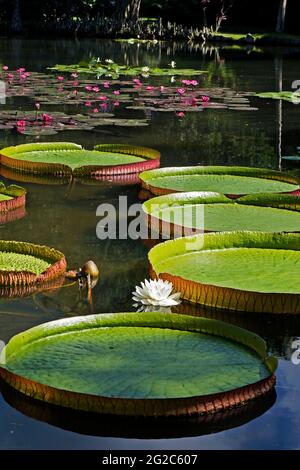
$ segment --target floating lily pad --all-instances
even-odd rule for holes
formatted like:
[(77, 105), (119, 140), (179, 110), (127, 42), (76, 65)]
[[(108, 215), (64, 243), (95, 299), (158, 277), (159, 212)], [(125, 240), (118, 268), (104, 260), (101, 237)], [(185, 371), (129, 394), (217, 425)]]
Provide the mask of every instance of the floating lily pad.
[(254, 96), (256, 96), (260, 98), (277, 100), (281, 100), (285, 101), (292, 102), (295, 104), (299, 104), (300, 102), (300, 95), (299, 91), (292, 92), (290, 91), (283, 91), (281, 92), (267, 92), (259, 93)]
[(267, 356), (266, 346), (263, 340), (254, 334), (242, 329), (225, 323), (207, 319), (170, 314), (154, 313), (140, 314), (129, 313), (125, 314), (105, 314), (61, 320), (38, 326), (11, 339), (5, 350), (5, 363), (0, 368), (0, 375), (10, 385), (30, 397), (54, 404), (76, 409), (108, 414), (144, 416), (162, 416), (210, 413), (234, 407), (266, 393), (273, 388), (275, 380), (276, 359)]
[(135, 76), (139, 75), (156, 76), (195, 76), (204, 74), (208, 72), (203, 70), (193, 69), (162, 68), (154, 67), (136, 67), (124, 65), (120, 65), (113, 62), (111, 63), (100, 63), (97, 59), (93, 59), (88, 63), (82, 62), (78, 64), (66, 65), (56, 65), (53, 67), (49, 67), (49, 70), (54, 70), (63, 73), (77, 73), (97, 75), (98, 77), (105, 76), (109, 77), (113, 79), (119, 78), (119, 76)]
[(39, 283), (47, 282), (64, 274), (66, 267), (66, 261), (64, 255), (58, 251), (44, 246), (35, 245), (23, 242), (6, 241), (0, 240), (0, 287), (7, 287), (28, 286)]
[(300, 183), (300, 179), (287, 174), (272, 170), (247, 167), (207, 166), (195, 166), (193, 167), (173, 167), (144, 172), (140, 176), (141, 181), (144, 188), (149, 190), (155, 195), (162, 195), (174, 192), (182, 192), (201, 191), (218, 192), (230, 196), (234, 196), (257, 193), (288, 192), (294, 192), (299, 190)]
[(148, 217), (149, 226), (158, 229), (162, 235), (179, 236), (202, 232), (236, 231), (240, 230), (274, 232), (300, 232), (300, 198), (287, 194), (260, 194), (253, 196), (246, 196), (233, 200), (217, 193), (191, 193), (177, 193), (153, 198), (143, 204), (143, 209)]
[[(0, 222), (3, 223), (23, 217), (25, 214), (26, 194), (26, 190), (19, 186), (15, 185), (11, 185), (7, 187), (2, 183), (0, 181)], [(14, 212), (14, 214), (7, 215), (12, 212)]]
[(299, 282), (300, 254), (300, 234), (273, 234), (261, 232), (225, 232), (197, 235), (190, 237), (180, 238), (157, 245), (149, 252), (149, 260), (156, 276), (173, 281), (174, 289), (182, 293), (184, 299), (205, 305), (233, 310), (264, 313), (293, 314), (300, 313), (300, 286)]
[(96, 150), (86, 150), (76, 144), (59, 142), (57, 143), (27, 144), (15, 147), (9, 147), (1, 150), (0, 153), (2, 165), (21, 171), (30, 173), (51, 174), (59, 177), (73, 174), (79, 176), (93, 176), (134, 173), (150, 168), (156, 168), (160, 162), (160, 153), (152, 149), (145, 148), (126, 145), (113, 145), (105, 144), (96, 146)]

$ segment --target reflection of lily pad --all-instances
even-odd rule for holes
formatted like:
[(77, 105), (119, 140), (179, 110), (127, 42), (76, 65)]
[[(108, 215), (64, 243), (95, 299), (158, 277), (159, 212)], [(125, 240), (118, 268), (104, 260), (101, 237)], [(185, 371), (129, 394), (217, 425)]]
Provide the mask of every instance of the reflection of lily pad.
[(30, 144), (14, 147), (10, 147), (1, 150), (1, 164), (24, 172), (46, 174), (58, 176), (64, 176), (74, 174), (74, 176), (95, 176), (119, 174), (134, 173), (159, 166), (160, 159), (160, 155), (157, 151), (150, 149), (125, 145), (98, 145), (94, 151), (86, 150), (75, 144), (58, 142), (50, 144)]
[(182, 236), (183, 232), (187, 235), (198, 232), (249, 230), (272, 232), (300, 232), (300, 202), (296, 196), (286, 194), (270, 195), (260, 194), (253, 196), (245, 196), (235, 200), (230, 199), (218, 193), (192, 193), (177, 193), (153, 198), (143, 204), (143, 210), (148, 216), (149, 225), (158, 227), (163, 235)]
[(181, 292), (184, 299), (205, 305), (233, 310), (268, 313), (289, 314), (300, 313), (300, 289), (299, 280), (300, 258), (300, 234), (273, 234), (261, 232), (224, 232), (198, 235), (165, 242), (154, 247), (149, 254), (149, 259), (155, 275), (173, 282), (174, 289)]
[[(276, 359), (267, 356), (266, 345), (262, 339), (250, 332), (221, 322), (201, 318), (159, 313), (144, 314), (131, 313), (123, 314), (98, 315), (61, 320), (36, 327), (13, 338), (6, 347), (6, 364), (0, 368), (0, 374), (4, 380), (19, 391), (36, 399), (67, 407), (101, 413), (125, 415), (161, 416), (209, 413), (224, 410), (247, 402), (257, 396), (263, 395), (273, 388), (275, 380), (273, 373), (276, 368)], [(222, 374), (218, 366), (222, 362)]]
[(287, 174), (272, 170), (247, 167), (205, 166), (195, 166), (191, 167), (166, 168), (142, 173), (140, 177), (144, 188), (150, 190), (153, 194), (158, 195), (168, 194), (174, 192), (206, 191), (213, 192), (219, 192), (230, 196), (255, 193), (282, 192), (293, 192), (299, 190), (300, 180)]
[(243, 425), (262, 415), (274, 405), (277, 393), (273, 390), (265, 395), (245, 404), (241, 407), (230, 409), (209, 415), (198, 415), (174, 417), (150, 418), (131, 416), (101, 416), (101, 421), (98, 414), (75, 410), (52, 405), (27, 397), (1, 381), (1, 393), (7, 403), (21, 413), (32, 418), (69, 431), (86, 435), (142, 439), (157, 439), (178, 438), (190, 436), (197, 436), (220, 432)]

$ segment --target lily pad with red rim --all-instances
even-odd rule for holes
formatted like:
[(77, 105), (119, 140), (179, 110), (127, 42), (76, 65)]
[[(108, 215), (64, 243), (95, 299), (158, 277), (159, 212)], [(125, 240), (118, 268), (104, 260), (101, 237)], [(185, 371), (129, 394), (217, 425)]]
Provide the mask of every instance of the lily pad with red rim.
[(153, 277), (158, 277), (172, 282), (176, 291), (181, 292), (183, 298), (192, 302), (213, 307), (232, 310), (265, 313), (288, 314), (300, 314), (300, 237), (300, 233), (279, 234), (273, 233), (240, 231), (236, 232), (207, 233), (171, 240), (160, 244), (151, 249), (148, 256)]
[(134, 313), (104, 314), (64, 319), (38, 326), (12, 338), (5, 349), (5, 361), (0, 368), (0, 375), (8, 384), (24, 394), (41, 401), (74, 409), (107, 414), (139, 416), (176, 416), (213, 413), (239, 406), (267, 393), (274, 387), (275, 381), (274, 373), (277, 363), (275, 358), (267, 356), (266, 343), (256, 335), (240, 328), (221, 322), (201, 318), (153, 312), (146, 315)]
[(8, 241), (0, 240), (0, 287), (7, 288), (23, 287), (46, 283), (63, 275), (66, 269), (66, 259), (62, 253), (54, 249), (45, 246), (35, 245), (30, 243), (14, 241)]
[(163, 195), (176, 192), (185, 192), (202, 191), (217, 192), (222, 193), (230, 197), (237, 197), (242, 195), (260, 193), (296, 193), (300, 191), (300, 179), (294, 176), (274, 170), (247, 167), (213, 166), (194, 166), (190, 167), (173, 167), (144, 172), (140, 176), (143, 188), (150, 190), (155, 195)]
[(94, 177), (137, 173), (146, 169), (159, 167), (160, 161), (160, 152), (149, 148), (118, 144), (105, 144), (96, 146), (94, 150), (86, 150), (76, 144), (68, 143), (47, 143), (27, 144), (19, 146), (5, 148), (0, 151), (1, 165), (26, 173), (35, 173), (43, 175), (53, 175), (57, 177), (73, 176), (89, 176)]
[(147, 216), (149, 227), (157, 228), (164, 237), (168, 235), (177, 237), (199, 232), (216, 232), (225, 231), (248, 230), (271, 232), (300, 232), (300, 198), (289, 194), (260, 194), (244, 196), (234, 200), (218, 193), (191, 192), (189, 193), (175, 193), (150, 199), (143, 204), (143, 211)]

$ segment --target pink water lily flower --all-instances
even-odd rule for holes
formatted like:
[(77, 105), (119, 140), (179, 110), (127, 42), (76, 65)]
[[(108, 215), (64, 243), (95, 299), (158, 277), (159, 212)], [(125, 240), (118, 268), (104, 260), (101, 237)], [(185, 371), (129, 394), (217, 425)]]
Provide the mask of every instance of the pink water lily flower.
[(138, 79), (134, 79), (132, 80), (133, 82), (134, 83), (139, 86), (142, 86), (142, 81), (141, 83), (140, 79), (136, 78)]
[(7, 76), (9, 80), (13, 80), (14, 79), (14, 75), (11, 73), (10, 72)]
[(9, 69), (9, 67), (5, 65), (2, 67), (3, 71), (8, 71)]
[(100, 111), (96, 108), (94, 108), (93, 111), (93, 113), (97, 113)]
[(40, 103), (38, 102), (35, 103), (35, 107), (38, 111), (40, 108)]
[(190, 82), (192, 81), (185, 79), (183, 81), (182, 79), (182, 84), (184, 84), (184, 85), (188, 86), (192, 83)]
[(201, 96), (201, 98), (202, 102), (206, 103), (210, 101), (210, 98), (209, 97), (204, 95), (205, 96)]
[(85, 90), (88, 91), (92, 91), (93, 89), (93, 87), (89, 85), (87, 85), (86, 87), (85, 85)]
[(19, 67), (21, 68), (17, 69), (17, 73), (21, 74), (25, 72), (27, 70), (23, 67)]
[(107, 108), (107, 104), (105, 103), (101, 103), (100, 106), (101, 107), (105, 109)]
[(154, 86), (147, 86), (146, 89), (147, 91), (151, 91), (154, 90)]
[(165, 87), (164, 86), (160, 86), (160, 90), (162, 94), (163, 93), (165, 89)]
[(26, 121), (24, 120), (20, 120), (16, 122), (17, 126), (17, 127), (21, 128), (25, 128), (26, 126)]
[(87, 103), (86, 101), (84, 105), (87, 107), (91, 107), (91, 105), (92, 105), (90, 101), (87, 101)]
[(42, 116), (44, 123), (48, 123), (52, 122), (53, 118), (48, 114), (44, 113)]
[(180, 118), (184, 118), (185, 117), (185, 113), (183, 112), (176, 112), (176, 116)]
[(113, 103), (113, 107), (114, 106), (116, 107), (120, 105), (120, 102), (118, 101), (114, 101)]
[(197, 86), (198, 85), (198, 81), (197, 80), (193, 80), (189, 83), (193, 86)]
[(58, 75), (57, 80), (60, 82), (64, 81), (64, 77), (63, 76), (59, 76)]
[(78, 74), (77, 73), (73, 73), (72, 72), (71, 77), (75, 79), (78, 78)]
[(116, 95), (120, 95), (120, 91), (118, 90), (116, 90), (112, 92), (114, 93), (112, 94)]
[(92, 88), (93, 92), (98, 93), (100, 91), (99, 87), (94, 87)]
[(105, 96), (99, 96), (99, 100), (104, 101), (108, 100), (107, 99), (107, 97)]
[(110, 82), (104, 82), (103, 85), (103, 87), (107, 89), (108, 88), (110, 88)]
[(178, 94), (181, 95), (185, 94), (185, 89), (181, 88), (178, 88), (177, 91)]

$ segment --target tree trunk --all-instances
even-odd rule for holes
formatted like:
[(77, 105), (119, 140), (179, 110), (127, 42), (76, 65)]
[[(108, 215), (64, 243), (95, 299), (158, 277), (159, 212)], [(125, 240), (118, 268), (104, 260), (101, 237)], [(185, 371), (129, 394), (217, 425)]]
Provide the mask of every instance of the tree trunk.
[(283, 32), (284, 30), (285, 24), (286, 10), (287, 4), (287, 0), (280, 0), (279, 5), (279, 9), (278, 14), (276, 31), (279, 32)]
[(20, 0), (14, 0), (13, 6), (13, 10), (11, 22), (11, 26), (12, 32), (17, 33), (21, 33), (22, 31), (22, 22), (20, 8)]
[(141, 0), (117, 0), (116, 2), (115, 11), (113, 17), (119, 27), (123, 26), (127, 23), (137, 23), (139, 16), (140, 8), (141, 4)]

